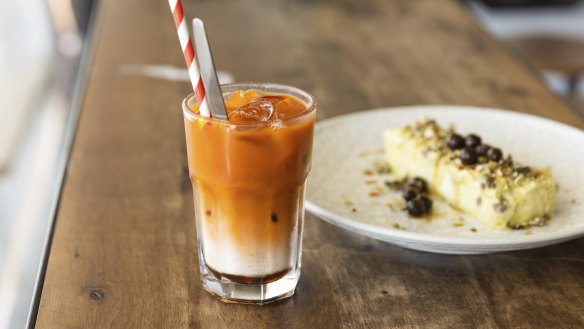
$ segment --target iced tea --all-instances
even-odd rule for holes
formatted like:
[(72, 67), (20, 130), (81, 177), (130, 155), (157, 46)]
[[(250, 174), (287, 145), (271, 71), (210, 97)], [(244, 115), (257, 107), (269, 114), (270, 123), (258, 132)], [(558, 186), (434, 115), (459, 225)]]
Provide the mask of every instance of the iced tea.
[(300, 90), (291, 87), (267, 84), (234, 84), (223, 87), (225, 103), (228, 113), (228, 121), (215, 120), (197, 115), (196, 103), (192, 96), (185, 98), (184, 109), (189, 170), (194, 192), (201, 273), (205, 288), (225, 300), (260, 304), (292, 295), (300, 273), (300, 265), (303, 218), (304, 186), (310, 168), (315, 116), (315, 102), (311, 96)]

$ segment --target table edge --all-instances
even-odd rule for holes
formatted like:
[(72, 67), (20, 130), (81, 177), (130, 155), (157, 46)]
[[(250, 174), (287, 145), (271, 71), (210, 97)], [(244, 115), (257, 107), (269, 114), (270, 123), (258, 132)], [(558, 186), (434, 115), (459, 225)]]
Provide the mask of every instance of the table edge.
[(46, 271), (50, 254), (54, 230), (59, 207), (61, 201), (62, 191), (67, 175), (68, 168), (74, 142), (77, 132), (78, 124), (89, 79), (90, 72), (90, 68), (95, 52), (100, 31), (99, 26), (104, 14), (104, 6), (102, 1), (93, 2), (87, 32), (79, 62), (79, 70), (75, 78), (73, 91), (71, 97), (71, 101), (69, 114), (64, 132), (64, 136), (56, 170), (56, 185), (54, 190), (49, 213), (47, 227), (44, 237), (44, 243), (33, 292), (32, 299), (27, 318), (26, 328), (35, 328), (44, 284)]

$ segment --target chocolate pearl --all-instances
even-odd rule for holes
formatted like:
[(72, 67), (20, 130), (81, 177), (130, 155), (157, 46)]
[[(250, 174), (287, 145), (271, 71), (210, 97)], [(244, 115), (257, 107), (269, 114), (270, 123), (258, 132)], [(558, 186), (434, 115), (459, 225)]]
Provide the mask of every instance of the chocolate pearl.
[(402, 197), (407, 201), (413, 199), (419, 195), (419, 190), (411, 188), (410, 188), (403, 190)]
[(477, 163), (478, 159), (478, 157), (474, 150), (474, 148), (466, 147), (460, 151), (460, 158), (463, 164), (468, 165), (473, 165)]
[(426, 212), (429, 212), (431, 210), (433, 203), (431, 199), (428, 196), (422, 195), (419, 198), (421, 199), (425, 206)]
[(475, 153), (479, 156), (486, 156), (489, 149), (491, 149), (491, 147), (487, 144), (480, 144), (475, 147)]
[(465, 145), (469, 147), (475, 147), (481, 144), (481, 138), (478, 136), (474, 134), (470, 134), (466, 136), (465, 141)]
[(406, 207), (407, 210), (410, 215), (415, 217), (419, 217), (425, 214), (426, 212), (426, 203), (419, 197), (417, 197), (407, 202)]
[(488, 150), (487, 155), (488, 159), (495, 162), (498, 162), (503, 159), (503, 154), (501, 150), (497, 148), (492, 148)]
[(419, 217), (425, 214), (429, 213), (432, 207), (432, 200), (428, 196), (424, 195), (420, 195), (407, 202), (406, 207), (407, 210), (410, 215), (415, 217)]
[(457, 134), (452, 134), (448, 137), (447, 142), (449, 148), (454, 150), (463, 148), (465, 145), (465, 141), (463, 137)]
[(423, 179), (419, 177), (415, 177), (410, 179), (406, 182), (405, 187), (407, 189), (417, 189), (418, 191), (423, 193), (428, 192), (428, 187), (427, 182)]

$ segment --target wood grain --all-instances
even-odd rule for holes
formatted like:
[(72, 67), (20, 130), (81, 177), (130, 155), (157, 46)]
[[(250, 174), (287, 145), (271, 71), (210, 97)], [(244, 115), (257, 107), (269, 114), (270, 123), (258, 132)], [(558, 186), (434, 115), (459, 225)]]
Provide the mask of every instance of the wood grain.
[[(119, 74), (122, 64), (183, 64), (166, 1), (103, 0), (100, 34), (58, 214), (36, 328), (573, 328), (584, 327), (584, 239), (535, 250), (480, 256), (444, 256), (411, 251), (346, 232), (308, 215), (305, 229), (302, 277), (294, 298), (262, 308), (221, 303), (202, 290), (198, 276), (191, 186), (188, 178), (180, 102), (189, 91), (190, 84)], [(457, 2), (428, 0), (360, 1), (312, 1), (222, 0), (185, 2), (186, 15), (205, 20), (218, 69), (232, 72), (238, 81), (268, 81), (294, 85), (313, 93), (319, 101), (319, 119), (370, 108), (414, 104), (462, 104), (506, 108), (552, 118), (582, 128), (584, 119), (553, 95), (536, 75), (481, 30)]]

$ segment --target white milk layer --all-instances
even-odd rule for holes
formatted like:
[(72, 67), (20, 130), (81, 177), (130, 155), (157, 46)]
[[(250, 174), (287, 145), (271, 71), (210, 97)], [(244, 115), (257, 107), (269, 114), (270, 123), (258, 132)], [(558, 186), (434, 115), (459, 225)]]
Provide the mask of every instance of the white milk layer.
[(248, 277), (263, 277), (284, 271), (292, 266), (296, 251), (295, 250), (296, 241), (291, 242), (287, 239), (276, 241), (263, 237), (251, 237), (246, 241), (236, 241), (232, 239), (225, 233), (219, 235), (208, 232), (212, 230), (208, 225), (202, 224), (203, 228), (200, 233), (203, 244), (204, 255), (206, 264), (214, 270), (224, 274)]

